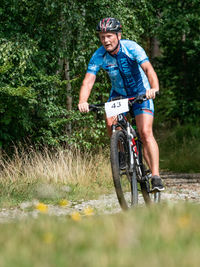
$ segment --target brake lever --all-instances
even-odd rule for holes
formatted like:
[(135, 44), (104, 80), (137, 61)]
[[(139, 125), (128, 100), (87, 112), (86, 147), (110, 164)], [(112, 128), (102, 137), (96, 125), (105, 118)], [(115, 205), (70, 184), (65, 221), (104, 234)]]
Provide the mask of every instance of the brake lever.
[(139, 95), (137, 98), (136, 102), (140, 104), (141, 104), (145, 101), (147, 100), (146, 94), (142, 94), (144, 95)]

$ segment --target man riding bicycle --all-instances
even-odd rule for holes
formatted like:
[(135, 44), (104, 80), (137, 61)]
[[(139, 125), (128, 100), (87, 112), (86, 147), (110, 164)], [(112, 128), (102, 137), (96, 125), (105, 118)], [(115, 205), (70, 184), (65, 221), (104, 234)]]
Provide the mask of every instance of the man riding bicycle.
[[(97, 28), (102, 45), (93, 55), (89, 62), (87, 71), (80, 90), (79, 103), (78, 105), (80, 112), (89, 112), (89, 108), (88, 99), (96, 79), (97, 72), (102, 68), (107, 72), (111, 80), (112, 85), (109, 100), (115, 97), (121, 96), (125, 98), (129, 98), (134, 97), (140, 94), (145, 94), (148, 100), (140, 104), (137, 103), (133, 105), (133, 114), (134, 114), (138, 131), (143, 143), (144, 155), (146, 161), (152, 173), (152, 191), (157, 190), (162, 191), (164, 188), (162, 181), (159, 175), (159, 151), (158, 146), (153, 134), (153, 129), (154, 109), (153, 100), (156, 94), (159, 90), (159, 84), (157, 76), (143, 48), (139, 46), (136, 42), (129, 40), (121, 40), (121, 35), (122, 27), (120, 22), (114, 18), (104, 18), (98, 23)], [(115, 119), (114, 117), (105, 119), (107, 126), (109, 135), (111, 135), (111, 127)]]

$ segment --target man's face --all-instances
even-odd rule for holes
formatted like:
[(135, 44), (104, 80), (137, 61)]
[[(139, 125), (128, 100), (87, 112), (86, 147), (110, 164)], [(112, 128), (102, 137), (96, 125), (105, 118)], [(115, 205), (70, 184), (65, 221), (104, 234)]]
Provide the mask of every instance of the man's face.
[(122, 34), (118, 33), (118, 38), (116, 33), (112, 33), (106, 32), (108, 33), (102, 33), (98, 34), (100, 35), (100, 40), (105, 49), (109, 52), (113, 50), (117, 46), (118, 42), (118, 39), (121, 39), (121, 35)]

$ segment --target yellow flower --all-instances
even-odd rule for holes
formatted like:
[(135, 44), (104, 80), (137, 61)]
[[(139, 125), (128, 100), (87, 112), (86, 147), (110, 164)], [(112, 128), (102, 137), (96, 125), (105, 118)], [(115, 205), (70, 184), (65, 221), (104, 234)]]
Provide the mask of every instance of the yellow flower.
[(36, 205), (36, 209), (43, 213), (47, 213), (48, 211), (48, 206), (43, 203), (40, 202)]
[(51, 244), (53, 241), (53, 234), (49, 232), (46, 232), (43, 236), (43, 242), (47, 244)]
[(87, 217), (88, 216), (94, 215), (94, 210), (90, 207), (88, 207), (84, 209), (84, 213)]
[(62, 206), (68, 206), (69, 205), (69, 201), (65, 199), (61, 199), (63, 200), (60, 200), (59, 205)]
[(180, 228), (184, 228), (188, 227), (189, 223), (190, 225), (191, 220), (190, 216), (186, 214), (178, 218), (177, 223)]
[(81, 220), (81, 216), (79, 212), (74, 212), (71, 214), (71, 218), (75, 221), (80, 221)]

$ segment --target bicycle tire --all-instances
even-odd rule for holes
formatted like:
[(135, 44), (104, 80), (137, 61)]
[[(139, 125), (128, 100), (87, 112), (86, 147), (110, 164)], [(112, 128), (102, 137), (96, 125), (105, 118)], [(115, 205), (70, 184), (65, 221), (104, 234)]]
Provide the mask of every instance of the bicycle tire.
[(131, 195), (132, 199), (131, 202), (133, 206), (137, 205), (138, 203), (138, 186), (136, 174), (136, 172), (134, 169), (131, 179)]
[(146, 182), (140, 182), (140, 186), (142, 195), (145, 203), (147, 205), (151, 204), (152, 200), (151, 202), (151, 198), (147, 188)]
[[(136, 174), (135, 172), (131, 173), (129, 173), (129, 166), (130, 166), (129, 162), (130, 158), (129, 154), (129, 150), (125, 133), (121, 130), (114, 131), (111, 137), (110, 150), (110, 156), (112, 172), (113, 179), (114, 185), (118, 200), (120, 205), (123, 210), (127, 210), (129, 208), (134, 205), (137, 205), (138, 201), (138, 194)], [(122, 171), (120, 167), (120, 163), (119, 152), (122, 152), (124, 156), (125, 162), (125, 167), (123, 171)]]

